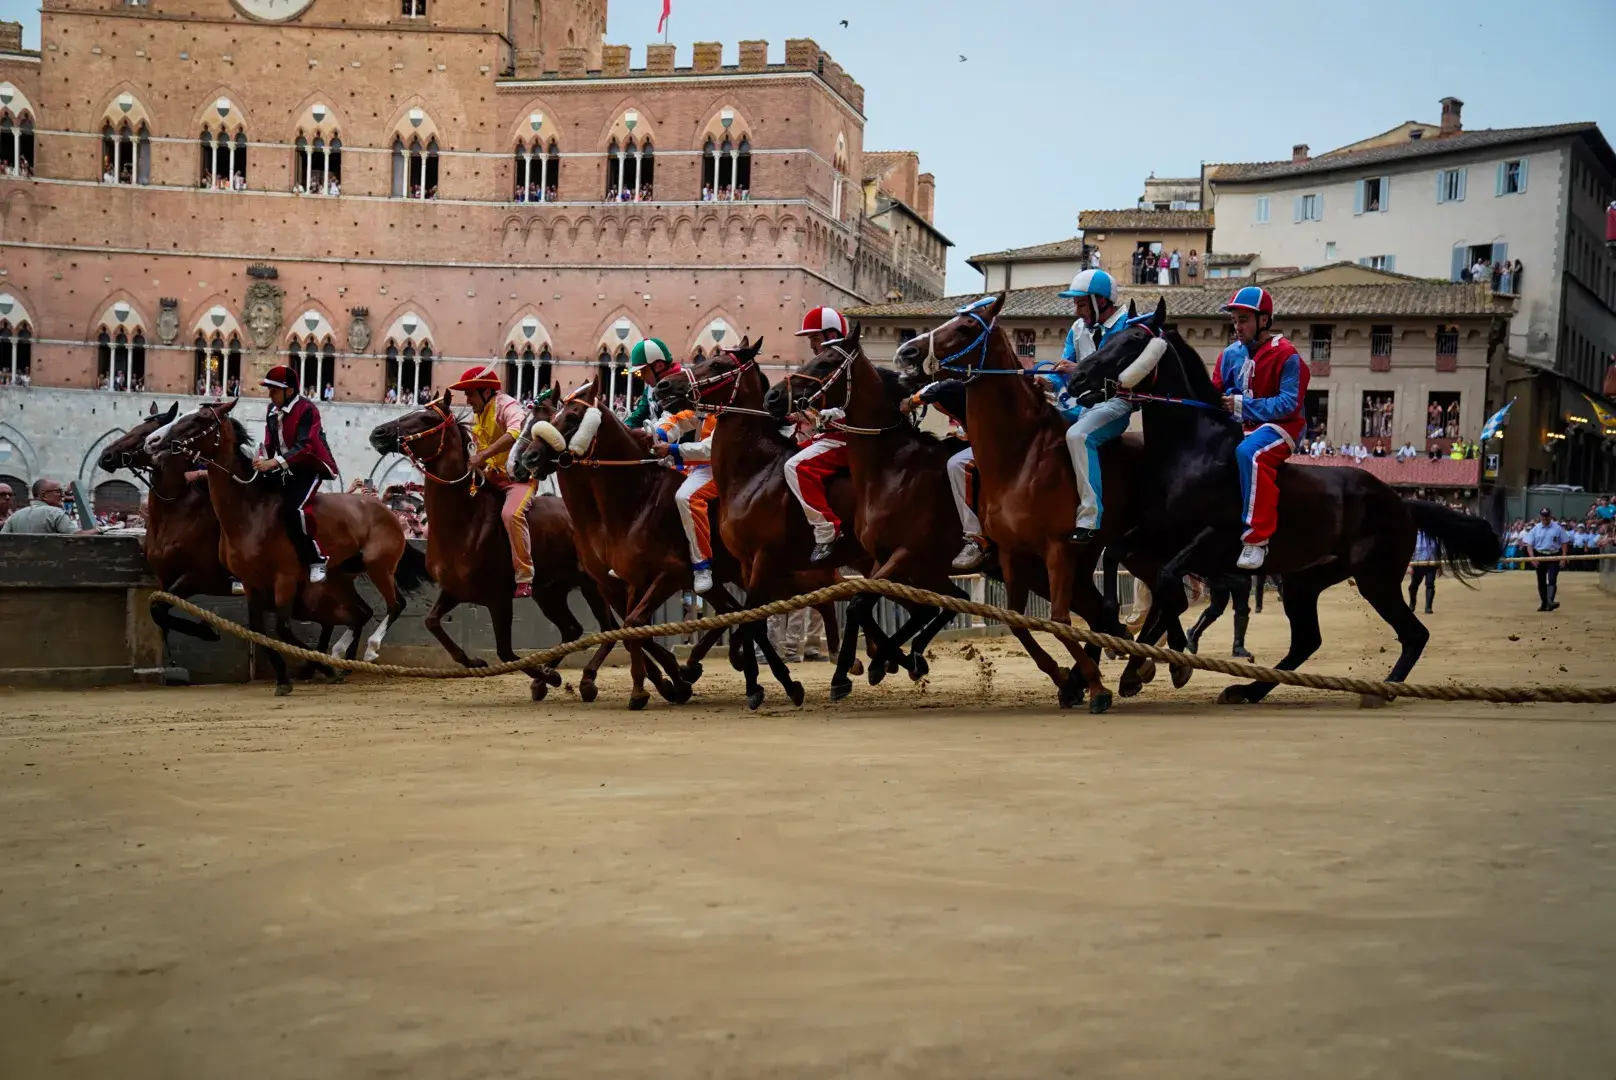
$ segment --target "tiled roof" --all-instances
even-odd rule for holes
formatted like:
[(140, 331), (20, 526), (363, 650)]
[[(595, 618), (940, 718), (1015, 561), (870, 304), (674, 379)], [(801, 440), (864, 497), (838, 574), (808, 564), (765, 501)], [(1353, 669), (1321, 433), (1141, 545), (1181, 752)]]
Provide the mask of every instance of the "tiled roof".
[(1429, 157), (1562, 136), (1591, 133), (1603, 143), (1597, 124), (1590, 121), (1546, 126), (1465, 131), (1445, 137), (1432, 137), (1358, 151), (1326, 154), (1302, 162), (1282, 161), (1216, 164), (1207, 166), (1213, 183), (1276, 179), (1327, 171), (1353, 169), (1416, 158)]
[(1010, 249), (972, 256), (968, 261), (974, 268), (978, 262), (992, 262), (1046, 259), (1076, 258), (1082, 254), (1084, 242), (1081, 238), (1074, 238), (1033, 246)]
[(904, 158), (912, 156), (918, 157), (915, 151), (874, 151), (866, 150), (862, 156), (864, 179), (879, 179)]
[(1125, 209), (1121, 210), (1084, 210), (1079, 213), (1079, 227), (1085, 230), (1161, 230), (1208, 231), (1213, 228), (1213, 217), (1210, 211)]
[(1399, 462), (1395, 457), (1367, 458), (1360, 463), (1346, 457), (1313, 457), (1298, 453), (1289, 459), (1289, 463), (1323, 467), (1360, 467), (1393, 487), (1439, 487), (1462, 488), (1479, 486), (1480, 459), (1455, 460), (1445, 457), (1434, 460), (1424, 457)]
[[(1509, 313), (1509, 300), (1496, 300), (1486, 283), (1430, 283), (1412, 280), (1370, 285), (1273, 286), (1270, 290), (1277, 310), (1283, 317), (1348, 316), (1478, 316)], [(1120, 290), (1123, 305), (1132, 300), (1141, 312), (1152, 307), (1165, 296), (1170, 318), (1222, 318), (1221, 306), (1229, 300), (1230, 282), (1170, 288), (1123, 286)], [(1063, 287), (1056, 285), (1010, 291), (1001, 318), (1072, 318), (1072, 301), (1057, 296)], [(947, 319), (960, 307), (982, 295), (977, 293), (934, 300), (872, 305), (846, 311), (853, 318), (890, 318), (895, 317)]]
[(1204, 256), (1203, 262), (1208, 266), (1241, 266), (1248, 265), (1260, 256), (1256, 253), (1243, 254), (1212, 252)]

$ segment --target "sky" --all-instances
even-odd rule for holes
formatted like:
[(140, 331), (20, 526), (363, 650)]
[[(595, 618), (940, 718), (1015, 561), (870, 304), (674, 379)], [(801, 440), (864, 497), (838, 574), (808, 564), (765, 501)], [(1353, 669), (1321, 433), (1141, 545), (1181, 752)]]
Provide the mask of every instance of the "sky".
[[(695, 41), (719, 41), (733, 64), (740, 39), (768, 39), (771, 61), (782, 61), (787, 37), (812, 37), (865, 88), (865, 149), (913, 149), (937, 179), (936, 226), (955, 243), (948, 270), (949, 293), (971, 292), (982, 280), (964, 261), (972, 254), (1072, 237), (1078, 210), (1133, 207), (1147, 175), (1196, 175), (1202, 162), (1288, 159), (1293, 143), (1308, 143), (1316, 154), (1411, 120), (1435, 122), (1445, 94), (1463, 99), (1467, 129), (1595, 121), (1616, 141), (1616, 86), (1609, 77), (1616, 34), (1616, 4), (1608, 0), (1353, 0), (1243, 0), (1238, 4), (1159, 0), (1138, 7), (1078, 0), (823, 0), (674, 0), (670, 36), (683, 66)], [(662, 0), (610, 0), (607, 41), (633, 47), (633, 65), (643, 65), (645, 45), (655, 41)], [(0, 0), (0, 17), (25, 22), (25, 45), (38, 48), (38, 0)]]

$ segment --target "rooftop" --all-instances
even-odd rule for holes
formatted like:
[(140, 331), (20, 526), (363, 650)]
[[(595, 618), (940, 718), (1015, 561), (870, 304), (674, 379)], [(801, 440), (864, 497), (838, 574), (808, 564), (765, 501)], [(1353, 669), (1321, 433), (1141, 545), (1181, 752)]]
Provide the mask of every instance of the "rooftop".
[(1213, 228), (1213, 214), (1208, 211), (1128, 209), (1118, 210), (1084, 210), (1079, 213), (1079, 227), (1085, 230), (1164, 230), (1209, 231)]
[(864, 179), (871, 180), (878, 180), (892, 168), (906, 158), (915, 158), (918, 162), (918, 153), (914, 151), (898, 150), (865, 150), (862, 156)]
[(1084, 241), (1080, 236), (1044, 244), (1005, 250), (972, 256), (966, 261), (974, 268), (980, 270), (978, 262), (998, 262), (1071, 259), (1079, 257), (1083, 254)]
[(1248, 265), (1259, 257), (1259, 253), (1239, 253), (1209, 252), (1204, 256), (1203, 261), (1207, 266), (1241, 266)]
[(1595, 122), (1580, 122), (1532, 127), (1467, 130), (1445, 136), (1436, 136), (1357, 151), (1337, 151), (1299, 161), (1290, 160), (1261, 162), (1208, 164), (1208, 178), (1217, 183), (1279, 179), (1323, 172), (1351, 169), (1567, 136), (1588, 135), (1601, 147), (1607, 160), (1616, 160)]

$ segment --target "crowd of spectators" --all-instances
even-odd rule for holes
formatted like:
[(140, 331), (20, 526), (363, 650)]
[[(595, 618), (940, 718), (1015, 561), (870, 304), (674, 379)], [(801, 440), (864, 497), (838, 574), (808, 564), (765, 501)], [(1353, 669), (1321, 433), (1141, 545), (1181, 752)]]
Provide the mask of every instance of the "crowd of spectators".
[(704, 185), (701, 194), (701, 201), (749, 201), (749, 188), (727, 186), (716, 188), (709, 185)]
[(7, 163), (3, 166), (3, 170), (0, 174), (9, 179), (34, 178), (34, 171), (30, 161), (24, 158), (15, 164)]
[(620, 189), (614, 184), (608, 187), (606, 201), (613, 202), (638, 202), (651, 201), (653, 197), (653, 189), (651, 184), (645, 184), (638, 187), (631, 185), (625, 185)]
[[(528, 202), (532, 203), (557, 201), (557, 189), (554, 185), (547, 187), (542, 187), (539, 183), (535, 182), (525, 186), (518, 184), (514, 196), (514, 201), (519, 203)], [(645, 189), (649, 193), (649, 184)]]
[(1461, 272), (1461, 277), (1465, 282), (1488, 283), (1494, 292), (1504, 295), (1517, 295), (1520, 291), (1524, 269), (1520, 259), (1489, 262), (1479, 258), (1472, 266)]
[(233, 174), (205, 172), (201, 177), (198, 185), (200, 189), (221, 191), (225, 190), (236, 191), (243, 191), (247, 189), (247, 183), (244, 174), (237, 172)]
[[(18, 371), (16, 377), (16, 385), (22, 386), (26, 386), (30, 385), (31, 380), (29, 372), (25, 371)], [(11, 385), (12, 381), (12, 374), (9, 368), (0, 368), (0, 385)]]
[(1362, 443), (1334, 445), (1320, 435), (1310, 441), (1304, 440), (1301, 447), (1309, 457), (1346, 457), (1360, 462), (1366, 459), (1391, 457), (1402, 463), (1423, 457), (1433, 461), (1445, 457), (1455, 460), (1473, 460), (1480, 456), (1480, 444), (1458, 439), (1444, 452), (1439, 445), (1429, 444), (1424, 452), (1417, 449), (1411, 441), (1392, 451), (1388, 444), (1377, 442), (1372, 446)]
[[(1616, 554), (1616, 497), (1600, 495), (1581, 520), (1566, 515), (1557, 520), (1570, 537), (1570, 555)], [(1504, 531), (1505, 559), (1521, 558), (1531, 554), (1527, 549), (1526, 536), (1537, 520), (1516, 519)], [(1590, 560), (1568, 563), (1565, 569), (1591, 571), (1598, 569), (1599, 562)]]
[[(1185, 273), (1194, 285), (1199, 274), (1200, 258), (1196, 249), (1191, 249), (1188, 256), (1182, 256), (1178, 249), (1158, 252), (1148, 247), (1136, 248), (1132, 256), (1132, 280), (1134, 285), (1154, 285), (1160, 287), (1176, 286), (1181, 284)], [(1098, 266), (1098, 260), (1094, 260), (1094, 265)]]
[(306, 187), (300, 182), (293, 183), (292, 194), (301, 195), (305, 194), (335, 196), (341, 196), (340, 180), (334, 176), (326, 178), (324, 185), (317, 181), (312, 182)]

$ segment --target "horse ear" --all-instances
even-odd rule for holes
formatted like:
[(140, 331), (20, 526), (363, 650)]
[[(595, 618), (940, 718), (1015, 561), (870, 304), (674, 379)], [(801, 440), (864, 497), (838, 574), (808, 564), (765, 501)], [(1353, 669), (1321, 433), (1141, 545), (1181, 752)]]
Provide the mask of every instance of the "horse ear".
[(848, 345), (853, 348), (858, 348), (861, 336), (862, 326), (859, 321), (854, 321), (850, 332), (846, 340)]
[(179, 403), (175, 400), (163, 418), (167, 422), (172, 422), (177, 418), (179, 407)]
[(738, 352), (747, 350), (750, 345), (750, 340), (749, 335), (744, 335), (736, 351)]
[(1165, 324), (1167, 311), (1165, 297), (1159, 298), (1157, 307), (1151, 318), (1150, 324), (1153, 331), (1160, 335)]
[(1008, 296), (1008, 291), (999, 291), (992, 296), (994, 301), (991, 310), (992, 313), (991, 318), (996, 318), (1002, 311)]
[(453, 403), (453, 391), (449, 388), (445, 388), (442, 393), (440, 400), (441, 405), (445, 408), (451, 407)]
[(231, 397), (224, 402), (215, 406), (216, 411), (221, 415), (229, 415), (240, 401), (240, 397)]
[(1132, 299), (1129, 300), (1127, 318), (1130, 320), (1137, 318), (1137, 310), (1135, 301)]
[(764, 343), (764, 339), (761, 335), (752, 346), (752, 352), (754, 356), (761, 353)]

